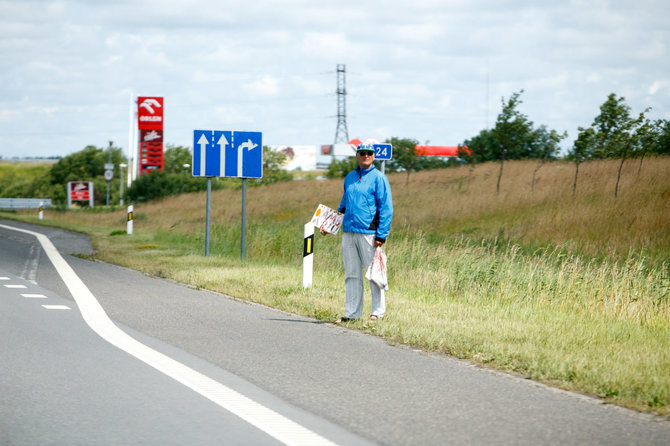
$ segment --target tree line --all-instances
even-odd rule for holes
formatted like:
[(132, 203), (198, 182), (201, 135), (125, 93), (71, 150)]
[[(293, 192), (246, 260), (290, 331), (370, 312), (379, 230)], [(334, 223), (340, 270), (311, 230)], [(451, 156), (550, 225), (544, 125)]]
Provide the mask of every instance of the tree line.
[[(495, 192), (500, 192), (500, 184), (506, 160), (534, 159), (539, 160), (533, 172), (531, 190), (535, 184), (535, 175), (545, 162), (561, 158), (560, 144), (567, 136), (567, 132), (550, 129), (545, 125), (536, 126), (519, 108), (524, 89), (501, 100), (501, 110), (492, 129), (483, 129), (478, 135), (464, 141), (460, 146), (458, 160), (421, 156), (415, 150), (418, 140), (406, 138), (391, 138), (384, 141), (393, 145), (393, 159), (386, 163), (386, 172), (406, 171), (408, 181), (410, 172), (415, 171), (464, 164), (475, 164), (485, 162), (498, 162), (500, 166)], [(662, 119), (652, 120), (647, 117), (649, 107), (635, 116), (623, 98), (611, 93), (600, 107), (600, 111), (589, 127), (579, 127), (577, 137), (567, 154), (561, 157), (575, 163), (575, 175), (573, 185), (573, 194), (576, 189), (580, 163), (589, 160), (612, 158), (620, 158), (614, 195), (617, 196), (622, 166), (626, 159), (633, 157), (639, 158), (641, 168), (646, 155), (670, 155), (670, 121)], [(355, 160), (345, 160), (332, 163), (328, 173), (328, 177), (343, 176), (357, 166)]]
[[(114, 164), (114, 175), (110, 185), (110, 203), (118, 203), (121, 196), (121, 181), (126, 182), (127, 170), (121, 171), (120, 164), (129, 164), (121, 149), (110, 144), (106, 149), (90, 145), (79, 151), (61, 158), (43, 174), (28, 178), (20, 178), (10, 184), (0, 184), (0, 197), (27, 198), (31, 197), (50, 198), (55, 206), (64, 206), (67, 202), (66, 190), (68, 181), (91, 181), (94, 185), (94, 202), (99, 205), (106, 203), (107, 182), (104, 177), (106, 163)], [(192, 158), (191, 152), (188, 147), (168, 145), (164, 153), (164, 170), (140, 176), (123, 192), (124, 202), (137, 203), (165, 196), (206, 190), (207, 182), (204, 177), (192, 177), (190, 165)], [(292, 175), (281, 168), (285, 160), (285, 154), (265, 149), (263, 160), (263, 178), (249, 180), (247, 185), (254, 186), (292, 179)], [(221, 178), (212, 182), (212, 189), (217, 189), (242, 187), (238, 180)], [(87, 206), (88, 202), (81, 202), (81, 206)]]
[[(614, 158), (620, 158), (614, 194), (617, 197), (622, 167), (627, 158), (636, 157), (640, 159), (640, 170), (645, 156), (649, 154), (662, 155), (670, 154), (670, 121), (662, 119), (653, 121), (646, 116), (651, 109), (647, 108), (636, 116), (623, 98), (611, 93), (600, 107), (599, 112), (589, 127), (579, 127), (577, 137), (565, 158), (575, 162), (575, 175), (573, 185), (573, 195), (577, 187), (579, 164), (587, 160)], [(526, 115), (518, 111), (522, 90), (506, 100), (502, 97), (502, 112), (498, 115), (494, 129), (480, 131), (479, 135), (463, 142), (463, 146), (469, 147), (470, 155), (461, 152), (465, 161), (473, 163), (488, 161), (496, 161), (500, 163), (500, 169), (496, 189), (498, 193), (505, 160), (514, 159), (536, 159), (540, 160), (533, 174), (532, 188), (534, 184), (535, 174), (545, 161), (558, 158), (560, 150), (559, 142), (567, 137), (567, 133), (548, 129), (543, 125), (536, 128)]]

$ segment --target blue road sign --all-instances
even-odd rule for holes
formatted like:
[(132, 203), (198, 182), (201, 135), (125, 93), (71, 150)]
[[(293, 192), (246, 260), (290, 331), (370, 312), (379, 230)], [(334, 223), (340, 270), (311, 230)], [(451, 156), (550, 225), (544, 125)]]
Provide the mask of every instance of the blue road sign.
[(247, 178), (262, 178), (262, 133), (258, 132), (241, 132), (239, 131), (234, 133), (233, 144), (237, 153), (237, 176)]
[(262, 132), (240, 132), (213, 130), (194, 130), (192, 172), (193, 176), (215, 177), (262, 178)]
[(392, 144), (373, 144), (373, 148), (375, 153), (375, 160), (390, 160), (392, 157)]

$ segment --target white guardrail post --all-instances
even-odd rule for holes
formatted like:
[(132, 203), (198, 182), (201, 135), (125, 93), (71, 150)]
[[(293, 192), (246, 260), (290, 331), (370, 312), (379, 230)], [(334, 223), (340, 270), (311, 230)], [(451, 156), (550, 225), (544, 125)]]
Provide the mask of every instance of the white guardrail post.
[(133, 213), (134, 209), (132, 204), (127, 207), (127, 234), (130, 235), (133, 233)]
[(313, 258), (314, 236), (314, 226), (312, 222), (310, 222), (304, 225), (304, 238), (303, 261), (303, 288), (311, 288), (312, 284), (313, 270)]

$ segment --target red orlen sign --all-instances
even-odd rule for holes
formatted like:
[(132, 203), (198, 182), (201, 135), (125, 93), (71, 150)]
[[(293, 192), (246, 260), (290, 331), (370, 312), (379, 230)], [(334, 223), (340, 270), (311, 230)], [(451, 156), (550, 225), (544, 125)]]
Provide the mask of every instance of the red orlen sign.
[(138, 97), (138, 130), (163, 130), (163, 97)]
[(90, 197), (89, 182), (72, 182), (71, 187), (71, 195), (70, 199), (73, 201), (89, 201)]

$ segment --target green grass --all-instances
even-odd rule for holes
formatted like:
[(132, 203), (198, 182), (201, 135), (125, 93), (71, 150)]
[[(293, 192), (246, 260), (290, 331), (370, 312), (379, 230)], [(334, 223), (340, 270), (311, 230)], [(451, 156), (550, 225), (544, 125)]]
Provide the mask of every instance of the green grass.
[[(346, 326), (385, 338), (391, 343), (401, 343), (466, 359), (490, 367), (515, 373), (558, 387), (601, 397), (604, 401), (644, 411), (670, 415), (670, 224), (667, 216), (670, 194), (669, 159), (649, 160), (646, 176), (628, 175), (620, 199), (613, 201), (608, 173), (616, 162), (584, 164), (580, 194), (571, 197), (572, 172), (566, 163), (543, 167), (534, 194), (528, 195), (525, 173), (532, 172), (532, 163), (509, 163), (507, 182), (503, 182), (503, 194), (495, 195), (495, 164), (412, 174), (409, 186), (405, 187), (405, 175), (390, 176), (397, 211), (387, 247), (390, 283), (387, 317), (375, 324), (357, 320)], [(341, 192), (341, 181), (306, 181), (249, 189), (246, 261), (240, 261), (239, 191), (216, 191), (213, 201), (210, 257), (204, 257), (204, 194), (194, 194), (136, 206), (135, 235), (118, 234), (125, 225), (125, 212), (47, 212), (47, 222), (91, 233), (98, 258), (239, 298), (324, 320), (334, 320), (343, 310), (344, 287), (338, 236), (315, 237), (314, 288), (303, 290), (301, 284), (302, 227), (319, 203), (336, 206)], [(21, 214), (19, 218), (35, 222), (35, 215)]]
[[(46, 176), (53, 163), (49, 162), (21, 162), (0, 160), (0, 197), (7, 198), (25, 198), (25, 194), (33, 192), (32, 187), (33, 179)], [(44, 197), (33, 197), (36, 198), (46, 198)]]

